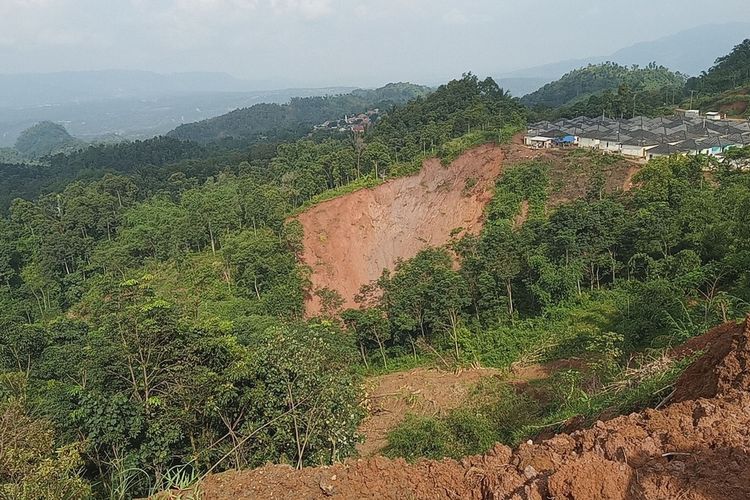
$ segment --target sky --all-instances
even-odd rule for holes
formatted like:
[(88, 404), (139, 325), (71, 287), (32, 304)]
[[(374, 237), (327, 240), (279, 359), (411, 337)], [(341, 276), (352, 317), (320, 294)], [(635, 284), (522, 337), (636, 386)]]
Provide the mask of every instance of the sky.
[[(636, 42), (654, 39), (712, 21), (695, 13), (705, 12), (709, 0), (569, 0), (564, 2), (548, 0), (341, 0), (0, 0), (0, 73), (48, 72), (77, 70), (132, 69), (162, 72), (221, 71), (249, 80), (289, 86), (372, 85), (398, 80), (432, 84), (471, 70), (479, 74), (490, 74), (567, 59), (608, 54)], [(727, 16), (718, 21), (750, 21), (749, 0), (710, 0), (711, 10)]]

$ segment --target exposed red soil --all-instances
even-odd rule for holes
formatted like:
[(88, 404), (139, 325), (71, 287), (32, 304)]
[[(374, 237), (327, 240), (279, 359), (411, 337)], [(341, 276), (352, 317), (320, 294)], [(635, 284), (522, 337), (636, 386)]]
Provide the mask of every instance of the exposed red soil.
[(474, 369), (452, 372), (435, 369), (419, 368), (404, 372), (392, 373), (372, 378), (366, 386), (368, 414), (357, 432), (365, 439), (357, 447), (358, 454), (363, 457), (371, 456), (381, 451), (387, 444), (387, 435), (410, 414), (429, 416), (441, 415), (460, 406), (466, 399), (471, 390), (481, 379), (499, 374), (496, 370), (486, 369)]
[[(449, 166), (442, 165), (438, 159), (427, 160), (418, 175), (393, 179), (372, 189), (365, 189), (321, 203), (300, 215), (299, 220), (304, 228), (304, 249), (302, 261), (312, 269), (311, 281), (313, 291), (325, 288), (337, 291), (344, 300), (344, 308), (356, 307), (354, 298), (362, 286), (380, 277), (384, 269), (392, 269), (399, 259), (410, 259), (427, 246), (444, 246), (455, 234), (476, 233), (481, 229), (484, 207), (491, 198), (491, 189), (502, 168), (504, 154), (502, 147), (486, 145), (471, 150), (460, 157)], [(319, 298), (313, 292), (307, 300), (306, 307), (309, 316), (320, 312), (321, 306)]]
[(728, 323), (713, 329), (706, 334), (691, 340), (683, 348), (695, 351), (705, 351), (703, 355), (688, 367), (682, 375), (675, 387), (675, 391), (672, 401), (677, 402), (700, 398), (711, 398), (734, 389), (746, 392), (750, 391), (750, 322), (739, 326), (735, 323)]
[[(728, 349), (730, 345), (731, 340), (740, 328), (738, 324), (733, 322), (729, 322), (720, 325), (699, 336), (693, 337), (682, 344), (670, 350), (669, 356), (676, 359), (682, 359), (700, 353), (705, 352), (712, 347), (716, 348), (723, 346)], [(720, 356), (716, 359), (721, 359), (725, 356)]]
[[(750, 499), (750, 324), (746, 323), (742, 326), (728, 325), (692, 343), (697, 346), (702, 343), (706, 353), (694, 362), (676, 384), (677, 392), (685, 399), (660, 410), (650, 410), (597, 423), (591, 429), (556, 436), (538, 443), (526, 443), (513, 450), (499, 444), (485, 455), (469, 457), (462, 460), (420, 461), (414, 464), (382, 458), (353, 460), (330, 467), (310, 468), (298, 471), (286, 466), (271, 466), (251, 471), (226, 473), (210, 477), (203, 482), (202, 490), (206, 499), (294, 498), (467, 499), (544, 499)], [(695, 381), (698, 376), (710, 378), (708, 385)]]

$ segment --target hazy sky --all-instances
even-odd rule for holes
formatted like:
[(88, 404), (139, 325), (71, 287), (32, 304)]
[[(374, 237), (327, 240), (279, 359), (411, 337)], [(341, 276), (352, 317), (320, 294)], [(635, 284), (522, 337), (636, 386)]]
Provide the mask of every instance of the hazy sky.
[[(402, 79), (432, 84), (469, 70), (483, 75), (565, 59), (607, 54), (636, 42), (654, 39), (708, 22), (750, 21), (749, 0), (533, 0), (157, 0), (0, 0), (0, 73), (104, 69), (142, 69), (163, 72), (200, 71), (224, 71), (247, 79), (305, 85), (369, 85)], [(722, 18), (711, 18), (710, 12), (719, 12)]]

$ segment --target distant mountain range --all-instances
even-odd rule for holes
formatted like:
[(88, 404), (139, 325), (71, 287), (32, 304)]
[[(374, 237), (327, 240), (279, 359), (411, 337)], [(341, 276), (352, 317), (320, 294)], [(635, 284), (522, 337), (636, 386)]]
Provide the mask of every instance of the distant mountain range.
[[(41, 121), (60, 123), (74, 136), (87, 141), (147, 138), (166, 133), (182, 124), (200, 121), (261, 103), (286, 103), (293, 97), (301, 97), (346, 94), (354, 87), (308, 88), (277, 90), (257, 90), (268, 87), (269, 82), (241, 80), (225, 73), (211, 73), (203, 72), (162, 74), (145, 71), (108, 70), (103, 71), (46, 73), (42, 74), (0, 74), (0, 147), (12, 146), (22, 131)], [(750, 37), (750, 23), (732, 23), (717, 25), (705, 25), (651, 41), (639, 43), (619, 50), (609, 55), (570, 60), (502, 73), (495, 77), (498, 83), (518, 97), (531, 93), (576, 68), (608, 61), (626, 65), (637, 64), (645, 67), (651, 61), (688, 75), (694, 75), (711, 66), (716, 58), (727, 53), (745, 38)]]
[(534, 91), (574, 69), (609, 61), (624, 65), (636, 65), (643, 66), (653, 62), (684, 74), (693, 76), (712, 66), (716, 58), (730, 52), (732, 48), (750, 36), (750, 23), (730, 23), (726, 24), (710, 24), (704, 25), (651, 41), (643, 42), (621, 49), (609, 55), (575, 59), (526, 68), (500, 74), (495, 77), (498, 84), (511, 91), (513, 95), (521, 97)]
[(334, 95), (351, 92), (354, 87), (309, 88), (274, 90), (255, 90), (257, 83), (238, 79), (223, 73), (185, 73), (165, 75), (150, 72), (110, 70), (105, 71), (7, 75), (0, 75), (0, 147), (13, 145), (21, 132), (39, 121), (50, 121), (63, 124), (72, 135), (88, 141), (94, 141), (103, 138), (142, 139), (165, 133), (184, 123), (189, 123), (220, 115), (238, 108), (248, 107), (260, 103), (284, 103), (295, 97)]

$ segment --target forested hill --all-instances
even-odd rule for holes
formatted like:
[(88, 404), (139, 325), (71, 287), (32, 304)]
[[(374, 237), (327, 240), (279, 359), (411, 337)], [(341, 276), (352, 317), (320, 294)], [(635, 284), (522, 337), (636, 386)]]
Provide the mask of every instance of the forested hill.
[(750, 84), (750, 39), (745, 39), (743, 42), (734, 47), (733, 51), (728, 55), (718, 58), (713, 66), (699, 76), (688, 80), (686, 86), (687, 90), (695, 90), (706, 93), (718, 93), (733, 89), (737, 87)]
[[(196, 474), (291, 460), (302, 465), (328, 463), (353, 455), (361, 400), (355, 339), (337, 321), (303, 320), (304, 294), (327, 291), (309, 290), (306, 270), (298, 262), (302, 227), (288, 222), (290, 214), (315, 197), (376, 184), (438, 153), (460, 153), (460, 149), (509, 135), (519, 127), (523, 109), (491, 81), (468, 75), (416, 100), (404, 113), (392, 112), (374, 126), (388, 129), (352, 138), (350, 134), (318, 134), (282, 144), (256, 144), (234, 151), (169, 138), (88, 149), (79, 153), (48, 158), (50, 164), (35, 169), (22, 165), (0, 166), (16, 180), (0, 179), (0, 188), (22, 190), (29, 184), (30, 174), (44, 176), (55, 185), (31, 200), (13, 200), (7, 215), (0, 215), (0, 411), (1, 432), (18, 436), (19, 450), (2, 470), (22, 470), (16, 475), (0, 473), (0, 498), (144, 498), (166, 487), (164, 480), (186, 464)], [(303, 450), (290, 432), (294, 421), (303, 422), (306, 443)], [(72, 183), (60, 172), (77, 172)]]
[[(449, 160), (478, 144), (507, 138), (524, 125), (525, 109), (495, 83), (469, 74), (391, 111), (362, 136), (332, 132), (284, 142), (249, 142), (235, 150), (165, 137), (53, 156), (44, 167), (0, 166), (0, 190), (28, 190), (37, 175), (45, 185), (42, 195), (12, 201), (0, 225), (0, 432), (14, 437), (17, 452), (5, 457), (0, 476), (0, 498), (138, 498), (191, 484), (203, 474), (283, 462), (302, 466), (330, 464), (355, 455), (364, 397), (360, 374), (414, 364), (458, 369), (477, 364), (504, 370), (522, 360), (583, 359), (591, 374), (563, 374), (541, 393), (552, 397), (538, 403), (492, 383), (474, 408), (396, 435), (388, 453), (416, 458), (426, 453), (457, 457), (482, 452), (497, 441), (514, 444), (534, 437), (529, 429), (555, 431), (571, 417), (597, 418), (617, 399), (619, 414), (662, 399), (672, 379), (649, 368), (632, 385), (619, 374), (633, 372), (632, 354), (670, 345), (720, 321), (748, 312), (750, 255), (746, 218), (750, 197), (749, 175), (733, 161), (720, 163), (689, 157), (656, 159), (641, 170), (630, 193), (607, 193), (603, 174), (617, 159), (576, 150), (560, 152), (572, 179), (560, 179), (544, 160), (504, 164), (480, 234), (456, 240), (449, 250), (430, 248), (382, 275), (365, 294), (364, 310), (340, 311), (341, 299), (329, 289), (311, 289), (309, 270), (299, 263), (305, 229), (289, 218), (316, 201), (382, 183), (384, 178), (413, 173), (429, 156)], [(585, 198), (550, 207), (548, 199), (588, 170), (591, 183), (577, 188)], [(314, 293), (326, 304), (323, 317), (304, 318), (303, 300)], [(477, 178), (434, 186), (436, 194), (453, 189), (470, 196)], [(739, 150), (735, 162), (748, 161), (750, 150)], [(353, 93), (344, 102), (365, 102)]]
[(694, 96), (694, 107), (698, 109), (719, 111), (736, 116), (750, 117), (750, 39), (746, 39), (735, 47), (731, 53), (717, 59), (714, 65), (697, 77), (688, 80), (685, 87), (687, 96)]
[(194, 123), (179, 126), (167, 135), (175, 138), (203, 143), (229, 138), (240, 139), (253, 139), (272, 131), (277, 133), (286, 131), (291, 132), (307, 131), (314, 125), (346, 115), (365, 111), (369, 108), (386, 108), (408, 102), (416, 97), (428, 94), (431, 90), (427, 87), (406, 83), (391, 83), (381, 88), (370, 90), (358, 90), (343, 95), (319, 97), (294, 98), (287, 104), (259, 104), (246, 108), (238, 109), (224, 115)]
[[(750, 39), (735, 46), (730, 53), (716, 59), (714, 65), (696, 77), (685, 80), (682, 75), (653, 64), (646, 68), (630, 69), (615, 65), (591, 66), (572, 72), (564, 77), (523, 98), (526, 104), (534, 108), (535, 118), (546, 119), (563, 117), (608, 115), (613, 116), (629, 116), (635, 114), (654, 116), (673, 114), (676, 108), (690, 108), (702, 111), (721, 111), (730, 116), (747, 117), (750, 109)], [(591, 89), (614, 85), (600, 92), (582, 93), (558, 108), (545, 103), (558, 102), (568, 99), (580, 89)]]
[(685, 76), (653, 63), (643, 68), (635, 66), (629, 68), (610, 62), (592, 65), (569, 72), (558, 80), (548, 84), (536, 91), (521, 98), (521, 102), (529, 107), (538, 106), (557, 107), (567, 105), (607, 90), (615, 90), (624, 85), (634, 89), (645, 90), (653, 90), (669, 86), (682, 87), (685, 82)]
[(71, 136), (62, 125), (48, 121), (43, 121), (23, 131), (15, 143), (15, 149), (27, 158), (38, 158), (52, 154), (63, 152), (69, 152), (84, 146), (83, 142)]

